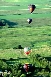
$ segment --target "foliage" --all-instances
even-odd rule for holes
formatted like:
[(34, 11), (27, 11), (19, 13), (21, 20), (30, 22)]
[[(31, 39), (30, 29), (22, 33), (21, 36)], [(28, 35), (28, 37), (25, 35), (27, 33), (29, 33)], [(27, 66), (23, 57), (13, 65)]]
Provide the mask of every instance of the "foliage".
[(27, 75), (23, 74), (19, 77), (27, 77), (25, 76)]
[[(23, 64), (21, 62), (13, 64), (13, 66), (5, 65), (4, 63), (4, 67), (8, 67), (6, 69), (11, 72), (9, 76), (10, 77), (14, 76), (15, 77), (25, 77), (23, 76), (28, 77), (26, 76), (31, 77), (32, 77), (36, 75), (39, 76), (40, 76), (40, 75), (44, 77), (45, 76), (46, 77), (50, 76), (51, 66), (51, 62), (50, 62), (46, 59), (45, 58), (40, 56), (41, 55), (36, 54), (36, 55), (33, 56), (32, 54), (32, 58), (28, 57), (30, 58), (30, 62), (33, 66), (33, 70), (32, 68), (30, 73), (30, 70), (29, 72), (25, 72), (25, 70), (23, 68)], [(0, 61), (0, 65), (2, 62), (4, 61)], [(3, 75), (6, 76), (8, 74)], [(0, 69), (3, 69), (3, 65), (2, 68)], [(32, 60), (33, 58), (33, 62)], [(11, 59), (10, 58), (10, 60), (11, 60)], [(4, 69), (5, 71), (5, 68)]]
[(1, 60), (0, 61), (0, 69), (4, 70), (3, 71), (7, 69), (7, 64)]
[[(36, 77), (34, 76), (39, 77), (51, 77), (51, 1), (47, 0), (27, 0), (29, 1), (25, 0), (27, 1), (23, 0), (14, 0), (18, 2), (10, 2), (11, 0), (0, 0), (0, 18), (2, 21), (3, 19), (2, 24), (4, 23), (4, 25), (6, 25), (1, 27), (0, 25), (0, 60), (1, 58), (0, 63), (0, 70), (5, 71), (5, 69), (6, 69), (11, 72), (9, 76), (10, 77)], [(26, 62), (27, 64), (27, 62), (32, 64), (33, 66), (33, 70), (34, 68), (33, 72), (28, 72), (28, 73), (24, 71), (23, 70), (23, 66)], [(24, 52), (22, 48), (26, 47), (27, 46), (28, 46), (32, 48), (32, 50), (31, 55), (30, 53), (27, 57), (23, 52)], [(33, 2), (36, 6), (36, 8), (35, 10), (31, 15), (28, 10), (28, 6), (29, 4), (33, 4)], [(32, 18), (33, 22), (30, 24), (28, 24), (27, 20), (28, 18)], [(9, 63), (13, 64), (12, 66), (10, 65), (9, 64)], [(6, 23), (6, 24), (3, 22), (4, 20)], [(7, 59), (8, 60), (3, 60), (3, 59)], [(8, 77), (6, 73), (5, 77), (7, 76)], [(9, 3), (7, 2), (8, 1), (9, 1)]]

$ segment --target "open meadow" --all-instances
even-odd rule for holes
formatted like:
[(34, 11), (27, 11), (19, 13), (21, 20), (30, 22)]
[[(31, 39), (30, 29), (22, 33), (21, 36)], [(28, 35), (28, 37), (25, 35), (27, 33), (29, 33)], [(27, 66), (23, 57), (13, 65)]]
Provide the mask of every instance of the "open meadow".
[[(35, 65), (35, 67), (39, 67), (46, 68), (48, 66), (50, 69), (50, 74), (49, 71), (45, 71), (45, 73), (43, 70), (39, 71), (41, 70), (36, 70), (33, 75), (31, 73), (31, 77), (51, 77), (51, 0), (41, 0), (43, 1), (39, 0), (40, 1), (32, 0), (14, 0), (14, 2), (11, 1), (13, 0), (1, 0), (0, 3), (0, 20), (1, 20), (7, 24), (4, 26), (1, 25), (0, 28), (0, 59), (9, 64), (10, 62), (10, 64), (21, 63), (21, 64), (30, 63)], [(29, 3), (30, 4), (35, 4), (36, 8), (33, 12), (32, 15), (30, 12), (28, 8)], [(29, 47), (33, 50), (32, 51), (28, 56), (24, 54), (24, 47)], [(27, 21), (28, 18), (32, 18), (32, 23), (29, 24)], [(19, 49), (19, 45), (21, 45), (22, 49)], [(14, 76), (15, 77), (25, 77), (23, 76)], [(41, 59), (42, 57), (42, 61), (40, 61)], [(30, 77), (29, 74), (28, 77)], [(10, 76), (10, 77), (14, 77), (12, 76)], [(15, 61), (10, 61), (13, 60)], [(27, 75), (25, 76), (26, 77), (27, 77)], [(7, 61), (4, 61), (5, 60)]]

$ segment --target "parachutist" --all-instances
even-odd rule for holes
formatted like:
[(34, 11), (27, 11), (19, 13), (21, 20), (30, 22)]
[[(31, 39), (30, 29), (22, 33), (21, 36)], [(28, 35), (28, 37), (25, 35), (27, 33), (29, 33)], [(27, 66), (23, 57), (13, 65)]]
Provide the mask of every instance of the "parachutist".
[(29, 8), (31, 14), (35, 9), (37, 7), (35, 5), (31, 5), (30, 3)]
[(32, 22), (32, 19), (30, 18), (27, 20), (29, 24)]
[(26, 47), (24, 48), (24, 52), (26, 55), (30, 54), (31, 50), (31, 48), (30, 47)]

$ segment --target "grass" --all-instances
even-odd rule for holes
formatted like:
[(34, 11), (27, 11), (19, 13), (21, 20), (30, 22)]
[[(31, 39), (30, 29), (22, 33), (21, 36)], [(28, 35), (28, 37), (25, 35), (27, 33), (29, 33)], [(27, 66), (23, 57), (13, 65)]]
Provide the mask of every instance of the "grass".
[[(0, 19), (4, 19), (6, 22), (7, 23), (6, 26), (0, 27), (0, 47), (1, 51), (0, 52), (2, 52), (2, 50), (5, 54), (2, 53), (2, 55), (0, 54), (1, 55), (0, 58), (8, 58), (6, 57), (10, 58), (11, 57), (10, 53), (13, 55), (11, 56), (15, 58), (20, 55), (16, 55), (18, 52), (18, 50), (14, 50), (14, 46), (15, 47), (17, 48), (19, 44), (20, 45), (24, 48), (25, 46), (29, 46), (33, 49), (37, 49), (38, 50), (39, 48), (39, 52), (37, 52), (38, 54), (41, 50), (42, 53), (41, 46), (43, 49), (43, 46), (47, 46), (46, 45), (50, 47), (51, 47), (51, 5), (50, 7), (51, 2), (48, 1), (50, 0), (45, 0), (41, 1), (41, 0), (38, 1), (34, 0), (35, 1), (29, 0), (25, 2), (24, 0), (22, 2), (19, 0), (19, 2), (14, 2), (10, 1), (12, 2), (7, 2), (8, 1), (10, 0), (5, 0), (6, 2), (2, 2), (1, 0), (0, 9)], [(36, 8), (35, 10), (31, 15), (28, 9), (28, 5), (31, 3), (34, 3), (36, 6)], [(30, 24), (28, 24), (27, 20), (28, 18), (32, 18), (33, 20), (34, 21)], [(13, 54), (11, 53), (13, 50)], [(46, 55), (49, 53), (47, 52), (46, 52), (47, 54)], [(15, 25), (13, 23), (14, 21)], [(8, 54), (7, 52), (8, 49)], [(20, 56), (22, 56), (21, 54)]]
[[(0, 48), (11, 48), (18, 47), (19, 44), (23, 46), (23, 47), (28, 46), (32, 47), (32, 45), (34, 49), (34, 47), (38, 47), (39, 46), (40, 47), (45, 44), (49, 45), (50, 46), (51, 41), (50, 43), (51, 39), (50, 33), (51, 29), (47, 26), (45, 27), (40, 27), (42, 28), (36, 27), (32, 28), (34, 27), (30, 28), (29, 27), (27, 28), (28, 27), (20, 28), (14, 28), (10, 29), (9, 27), (7, 30), (7, 28), (0, 30), (0, 34), (1, 32), (0, 37), (1, 37), (0, 40)], [(24, 35), (24, 39), (23, 37)], [(38, 28), (39, 28), (39, 29), (38, 30)], [(47, 29), (48, 29), (48, 30), (47, 31)], [(1, 40), (1, 38), (2, 38), (2, 39)], [(20, 38), (21, 38), (21, 39), (20, 40)]]
[[(10, 58), (17, 59), (19, 57), (19, 58), (29, 58), (24, 60), (24, 59), (22, 59), (24, 63), (26, 61), (30, 63), (31, 60), (32, 58), (31, 57), (33, 55), (35, 56), (36, 54), (39, 54), (40, 56), (42, 56), (42, 57), (51, 57), (51, 48), (48, 46), (47, 45), (43, 45), (43, 47), (38, 49), (36, 47), (35, 49), (32, 49), (32, 52), (27, 56), (25, 54), (23, 49), (13, 49), (11, 48), (11, 49), (0, 49), (0, 59), (10, 59)], [(31, 59), (30, 59), (31, 58)], [(30, 59), (30, 60), (29, 59)], [(21, 61), (21, 60), (20, 61)]]

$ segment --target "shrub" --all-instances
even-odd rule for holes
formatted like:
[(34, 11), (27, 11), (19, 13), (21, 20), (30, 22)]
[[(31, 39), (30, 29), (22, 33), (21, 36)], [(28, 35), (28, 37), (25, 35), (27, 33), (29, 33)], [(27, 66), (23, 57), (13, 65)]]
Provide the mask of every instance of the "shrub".
[(27, 75), (23, 74), (19, 77), (27, 77), (25, 76)]

